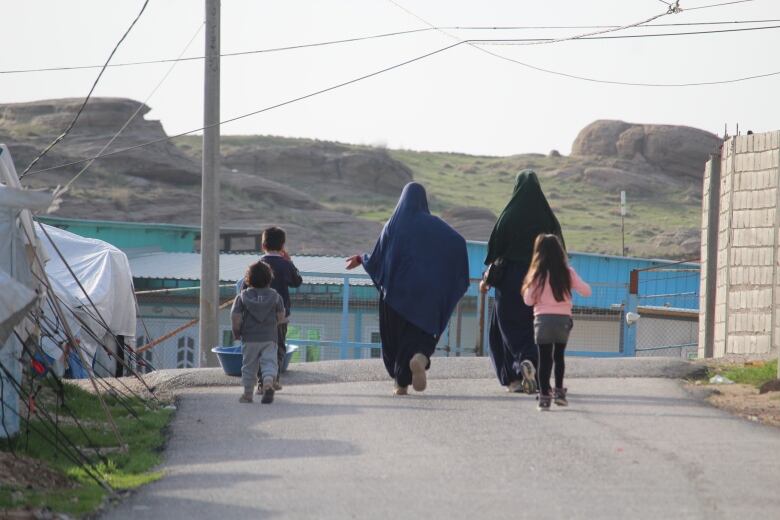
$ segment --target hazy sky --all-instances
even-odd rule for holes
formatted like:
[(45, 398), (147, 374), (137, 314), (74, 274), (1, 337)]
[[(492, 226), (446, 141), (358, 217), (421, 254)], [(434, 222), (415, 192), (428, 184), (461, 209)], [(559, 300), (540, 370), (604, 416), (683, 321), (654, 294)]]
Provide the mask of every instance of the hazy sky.
[[(595, 84), (541, 73), (491, 57), (465, 45), (325, 95), (223, 126), (223, 134), (273, 134), (418, 149), (504, 155), (527, 152), (567, 151), (580, 128), (598, 118), (614, 118), (635, 122), (691, 125), (721, 134), (725, 123), (761, 132), (780, 128), (779, 76), (729, 85), (680, 88), (646, 88)], [(563, 42), (550, 45), (488, 47), (493, 51), (546, 68), (598, 78), (638, 82), (690, 82), (716, 80), (780, 71), (775, 54), (780, 46), (780, 29), (750, 32), (700, 36)], [(401, 62), (452, 43), (445, 34), (431, 32), (272, 54), (222, 58), (222, 119), (249, 112)], [(0, 70), (102, 63), (143, 2), (139, 0), (2, 0), (4, 24), (0, 36)], [(422, 23), (386, 0), (222, 0), (222, 51), (229, 52), (284, 46), (425, 27)], [(575, 25), (625, 25), (645, 19), (666, 10), (660, 0), (397, 0), (408, 9), (438, 26)], [(114, 62), (176, 57), (202, 24), (204, 9), (202, 0), (151, 0), (147, 11), (117, 53)], [(153, 110), (146, 117), (161, 120), (167, 132), (176, 133), (202, 127), (202, 61), (180, 63), (149, 103)], [(0, 103), (64, 97), (84, 97), (98, 70), (0, 75)], [(104, 75), (95, 95), (145, 99), (167, 70), (168, 64), (112, 68)], [(780, 1), (756, 1), (665, 16), (660, 22), (724, 21), (780, 18)], [(457, 31), (462, 38), (529, 37), (557, 37), (586, 32), (582, 30)], [(681, 0), (682, 8), (719, 3), (725, 0)], [(185, 55), (203, 55), (202, 31)], [(652, 28), (643, 32), (664, 32), (692, 28)]]

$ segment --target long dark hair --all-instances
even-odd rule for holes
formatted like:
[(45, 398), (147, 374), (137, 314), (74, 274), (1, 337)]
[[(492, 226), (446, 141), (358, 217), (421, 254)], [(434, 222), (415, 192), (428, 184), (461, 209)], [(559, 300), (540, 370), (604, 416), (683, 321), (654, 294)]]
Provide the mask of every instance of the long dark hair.
[(560, 302), (571, 296), (571, 278), (565, 253), (561, 242), (558, 236), (551, 234), (539, 234), (535, 240), (532, 261), (523, 283), (522, 289), (523, 293), (530, 287), (536, 287), (537, 292), (543, 290), (545, 283), (549, 281), (555, 300)]

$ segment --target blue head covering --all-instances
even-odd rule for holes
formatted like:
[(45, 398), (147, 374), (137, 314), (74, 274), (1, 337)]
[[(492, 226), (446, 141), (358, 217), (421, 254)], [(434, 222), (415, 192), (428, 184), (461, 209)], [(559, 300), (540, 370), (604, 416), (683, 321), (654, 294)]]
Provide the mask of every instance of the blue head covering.
[(439, 336), (444, 330), (455, 307), (468, 288), (469, 282), (468, 255), (464, 238), (442, 220), (430, 214), (424, 186), (413, 182), (405, 186), (393, 214), (385, 225), (371, 255), (363, 255), (363, 265), (387, 304), (407, 320), (432, 335)]

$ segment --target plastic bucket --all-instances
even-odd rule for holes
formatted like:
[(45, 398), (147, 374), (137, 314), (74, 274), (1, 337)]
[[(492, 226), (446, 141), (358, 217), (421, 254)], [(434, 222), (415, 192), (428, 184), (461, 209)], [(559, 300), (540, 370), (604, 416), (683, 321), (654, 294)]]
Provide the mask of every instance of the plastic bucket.
[[(211, 349), (217, 356), (221, 366), (226, 375), (240, 377), (242, 364), (242, 346), (240, 345), (226, 347), (222, 346)], [(282, 372), (286, 372), (293, 354), (298, 350), (299, 346), (287, 344), (286, 355), (282, 367)]]

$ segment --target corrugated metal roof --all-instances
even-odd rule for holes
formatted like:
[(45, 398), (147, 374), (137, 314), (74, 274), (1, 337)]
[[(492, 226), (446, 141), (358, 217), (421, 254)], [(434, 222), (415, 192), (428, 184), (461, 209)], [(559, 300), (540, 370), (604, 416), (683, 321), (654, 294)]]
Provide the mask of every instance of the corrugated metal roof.
[[(199, 253), (172, 253), (156, 252), (154, 253), (140, 254), (129, 257), (130, 267), (134, 278), (149, 279), (190, 280), (200, 281), (201, 257)], [(324, 256), (293, 256), (293, 261), (303, 275), (305, 284), (334, 284), (341, 285), (344, 276), (358, 276), (351, 279), (350, 285), (373, 285), (361, 266), (349, 272), (344, 268), (345, 258)], [(244, 276), (247, 266), (259, 258), (257, 254), (220, 254), (220, 282), (235, 282)], [(334, 276), (315, 276), (319, 274)]]

